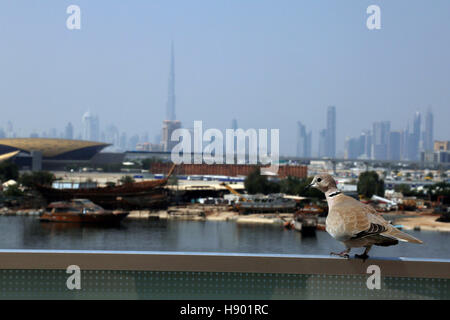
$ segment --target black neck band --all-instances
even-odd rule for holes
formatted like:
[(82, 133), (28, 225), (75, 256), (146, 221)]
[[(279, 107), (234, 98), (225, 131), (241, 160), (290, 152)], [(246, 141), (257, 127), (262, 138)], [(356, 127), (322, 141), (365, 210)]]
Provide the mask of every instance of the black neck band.
[(333, 197), (342, 193), (340, 191), (336, 191), (338, 192), (335, 192), (329, 195), (329, 197)]

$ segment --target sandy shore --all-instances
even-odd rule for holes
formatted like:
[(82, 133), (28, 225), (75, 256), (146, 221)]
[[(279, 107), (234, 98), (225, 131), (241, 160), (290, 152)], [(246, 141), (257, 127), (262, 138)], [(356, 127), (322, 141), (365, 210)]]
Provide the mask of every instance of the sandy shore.
[[(283, 224), (283, 221), (278, 214), (274, 213), (264, 214), (257, 214), (239, 215), (236, 211), (222, 210), (210, 210), (210, 208), (206, 208), (202, 210), (198, 208), (172, 208), (166, 211), (164, 210), (154, 212), (144, 211), (131, 211), (127, 218), (136, 219), (145, 219), (149, 218), (162, 219), (187, 220), (196, 221), (233, 221), (237, 223), (260, 224)], [(294, 214), (282, 214), (282, 217), (287, 220), (291, 220)]]
[(395, 224), (403, 225), (404, 230), (416, 230), (431, 231), (450, 232), (450, 223), (435, 221), (440, 215), (423, 215), (425, 216), (409, 217), (402, 218), (395, 220)]

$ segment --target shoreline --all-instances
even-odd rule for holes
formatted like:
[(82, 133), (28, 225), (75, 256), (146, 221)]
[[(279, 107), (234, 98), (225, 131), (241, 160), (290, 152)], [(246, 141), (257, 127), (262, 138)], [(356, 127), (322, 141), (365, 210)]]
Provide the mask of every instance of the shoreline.
[[(282, 226), (284, 222), (292, 220), (294, 215), (293, 213), (260, 213), (241, 215), (237, 212), (230, 210), (227, 206), (189, 205), (183, 206), (174, 206), (170, 207), (165, 210), (152, 211), (148, 210), (134, 210), (130, 212), (126, 219), (172, 220), (233, 222), (243, 224), (278, 225)], [(397, 225), (401, 225), (403, 230), (433, 231), (438, 232), (450, 232), (450, 223), (435, 221), (441, 215), (409, 211), (403, 212), (395, 212), (387, 212), (383, 214), (385, 219), (392, 217), (392, 224)], [(12, 209), (2, 208), (0, 211), (0, 216), (39, 216), (45, 209)]]
[(441, 215), (437, 214), (430, 215), (425, 215), (414, 217), (403, 217), (395, 220), (395, 224), (403, 225), (403, 230), (431, 231), (444, 232), (450, 232), (450, 223), (446, 222), (440, 222), (435, 220)]

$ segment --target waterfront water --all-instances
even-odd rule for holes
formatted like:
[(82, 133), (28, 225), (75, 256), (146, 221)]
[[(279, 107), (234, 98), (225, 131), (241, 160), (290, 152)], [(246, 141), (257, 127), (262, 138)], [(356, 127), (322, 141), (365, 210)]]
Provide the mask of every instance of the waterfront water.
[[(327, 255), (332, 251), (338, 251), (343, 249), (342, 245), (329, 236), (326, 232), (317, 232), (315, 237), (302, 237), (301, 233), (291, 230), (284, 230), (281, 226), (269, 225), (256, 225), (238, 224), (234, 222), (209, 222), (166, 220), (154, 221), (125, 219), (119, 227), (99, 227), (87, 225), (83, 226), (59, 223), (41, 223), (36, 217), (24, 216), (0, 216), (0, 249), (37, 249), (82, 250), (122, 250), (155, 251), (212, 252), (268, 253), (285, 254), (310, 254)], [(390, 247), (372, 247), (371, 256), (396, 257), (444, 258), (450, 260), (450, 233), (425, 231), (407, 231), (412, 235), (424, 241), (423, 245), (403, 243)], [(351, 253), (357, 253), (363, 249), (353, 249)]]

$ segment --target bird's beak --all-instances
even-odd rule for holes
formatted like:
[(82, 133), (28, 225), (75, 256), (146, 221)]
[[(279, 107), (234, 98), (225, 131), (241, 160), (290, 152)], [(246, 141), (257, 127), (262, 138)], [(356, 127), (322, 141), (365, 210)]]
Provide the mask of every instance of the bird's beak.
[(311, 188), (314, 184), (315, 183), (309, 183), (311, 184), (307, 185), (305, 189), (307, 189)]

